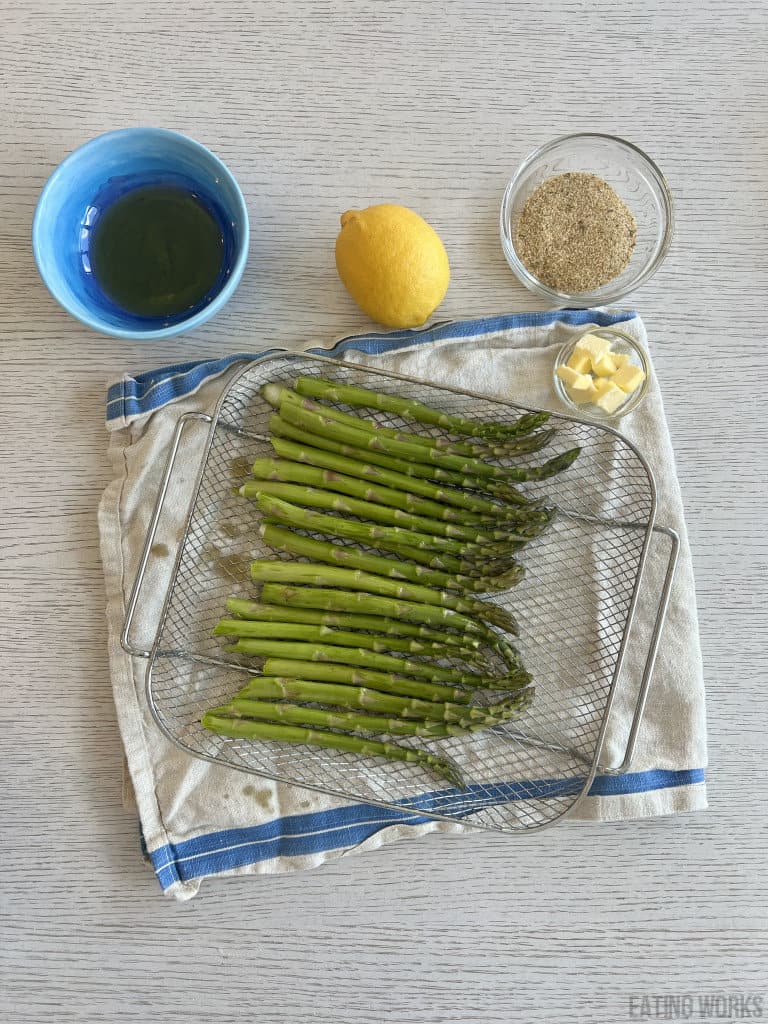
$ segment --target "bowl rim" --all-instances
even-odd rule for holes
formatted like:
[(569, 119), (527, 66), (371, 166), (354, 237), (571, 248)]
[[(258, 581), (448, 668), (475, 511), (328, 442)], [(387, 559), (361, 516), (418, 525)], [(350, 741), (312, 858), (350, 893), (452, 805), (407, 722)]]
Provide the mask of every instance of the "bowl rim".
[[(250, 240), (250, 227), (246, 203), (237, 179), (223, 161), (207, 147), (184, 133), (171, 129), (152, 126), (128, 126), (96, 135), (73, 150), (53, 169), (39, 195), (33, 216), (31, 236), (34, 260), (43, 283), (57, 304), (80, 323), (104, 335), (128, 340), (151, 341), (172, 337), (192, 330), (206, 322), (224, 306), (238, 286), (246, 265)], [(85, 316), (73, 310), (53, 287), (41, 264), (40, 243), (42, 212), (46, 198), (60, 176), (90, 149), (118, 137), (129, 135), (151, 135), (179, 139), (205, 156), (232, 188), (241, 224), (242, 240), (235, 263), (224, 286), (210, 303), (188, 318), (167, 327), (143, 330), (107, 326), (98, 319)]]
[[(557, 304), (586, 308), (618, 301), (649, 280), (658, 270), (666, 258), (674, 233), (675, 223), (674, 200), (670, 187), (662, 171), (652, 158), (638, 146), (622, 137), (606, 133), (590, 132), (578, 132), (559, 136), (529, 152), (506, 185), (502, 200), (499, 219), (501, 243), (507, 263), (521, 282), (531, 291)], [(631, 151), (645, 164), (658, 185), (662, 196), (664, 217), (662, 240), (658, 251), (633, 280), (609, 291), (569, 293), (550, 288), (529, 271), (517, 254), (512, 231), (507, 229), (511, 204), (522, 177), (532, 164), (559, 146), (585, 139), (597, 139)]]
[[(645, 399), (649, 390), (651, 375), (651, 366), (649, 357), (644, 347), (635, 337), (618, 327), (612, 326), (601, 327), (594, 325), (568, 338), (559, 349), (553, 363), (552, 376), (554, 389), (558, 398), (567, 409), (576, 413), (581, 418), (606, 423), (616, 422), (637, 409)], [(608, 413), (591, 403), (580, 405), (571, 400), (562, 381), (557, 374), (557, 369), (566, 362), (580, 340), (590, 334), (608, 334), (625, 342), (637, 356), (646, 377), (635, 392), (627, 396), (627, 400), (614, 413)]]

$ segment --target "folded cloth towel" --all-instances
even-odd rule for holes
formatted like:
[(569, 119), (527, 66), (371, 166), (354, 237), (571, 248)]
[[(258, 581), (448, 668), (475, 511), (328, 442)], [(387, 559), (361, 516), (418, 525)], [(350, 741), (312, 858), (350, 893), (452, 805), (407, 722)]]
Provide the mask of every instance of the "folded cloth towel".
[[(276, 783), (189, 757), (165, 738), (151, 719), (144, 693), (145, 661), (125, 655), (119, 642), (128, 594), (134, 579), (171, 436), (179, 416), (188, 411), (212, 411), (231, 374), (247, 359), (263, 358), (265, 352), (168, 367), (121, 380), (109, 390), (107, 412), (113, 476), (98, 510), (106, 584), (111, 678), (131, 786), (138, 809), (145, 846), (163, 890), (183, 900), (195, 895), (204, 877), (281, 872), (309, 868), (336, 857), (427, 832), (462, 832), (470, 825), (430, 820), (420, 813), (386, 810)], [(655, 373), (645, 402), (620, 427), (645, 455), (654, 473), (658, 492), (658, 522), (680, 533), (681, 551), (655, 671), (630, 770), (622, 775), (600, 774), (573, 817), (615, 821), (705, 808), (706, 745), (703, 686), (692, 571), (671, 445)], [(557, 346), (587, 325), (619, 324), (642, 344), (647, 344), (641, 320), (633, 313), (587, 310), (512, 315), (439, 325), (424, 330), (350, 337), (318, 352), (534, 406), (558, 409), (550, 380)], [(611, 713), (602, 763), (616, 767), (622, 760), (658, 596), (658, 587), (647, 586), (648, 600), (640, 599), (617, 699)], [(169, 522), (163, 522), (150, 564), (144, 617), (136, 629), (149, 631), (160, 606), (181, 522), (172, 515), (183, 511), (201, 449), (192, 443), (180, 453), (169, 502)], [(665, 563), (669, 552), (659, 551), (658, 563)]]

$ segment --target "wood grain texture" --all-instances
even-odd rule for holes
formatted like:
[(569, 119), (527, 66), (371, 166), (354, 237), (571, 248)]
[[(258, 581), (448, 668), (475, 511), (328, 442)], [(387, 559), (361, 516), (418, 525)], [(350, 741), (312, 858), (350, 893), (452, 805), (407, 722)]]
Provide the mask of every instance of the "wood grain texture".
[[(610, 2), (501, 0), (268, 2), (0, 0), (0, 353), (0, 509), (3, 701), (0, 1019), (18, 1024), (113, 1021), (224, 1022), (243, 1018), (291, 1024), (622, 1022), (633, 994), (756, 992), (768, 997), (764, 642), (768, 592), (765, 324), (768, 289), (768, 134), (765, 121), (768, 18), (763, 1)], [(369, 326), (337, 282), (332, 243), (342, 209), (388, 199), (414, 206), (438, 228), (448, 247), (454, 276), (441, 315), (464, 316), (538, 307), (506, 268), (497, 238), (497, 213), (504, 182), (531, 147), (575, 129), (617, 132), (652, 152), (668, 176), (677, 201), (676, 239), (664, 269), (631, 299), (645, 319), (667, 405), (694, 553), (709, 703), (711, 811), (692, 817), (603, 826), (576, 823), (526, 838), (428, 837), (296, 875), (210, 882), (188, 906), (165, 901), (139, 854), (136, 821), (120, 807), (120, 749), (108, 680), (95, 507), (108, 475), (102, 405), (106, 385), (124, 370), (335, 335)], [(36, 275), (28, 242), (38, 189), (65, 153), (99, 131), (137, 123), (173, 126), (212, 146), (237, 174), (247, 197), (254, 235), (246, 277), (226, 312), (192, 336), (148, 348), (91, 335), (57, 309)]]

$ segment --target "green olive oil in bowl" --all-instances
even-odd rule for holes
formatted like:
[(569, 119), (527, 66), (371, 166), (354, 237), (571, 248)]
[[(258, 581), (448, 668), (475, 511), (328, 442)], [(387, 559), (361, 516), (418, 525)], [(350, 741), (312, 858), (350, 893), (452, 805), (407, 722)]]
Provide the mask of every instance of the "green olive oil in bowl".
[(249, 229), (247, 209), (237, 182), (224, 163), (202, 145), (184, 135), (167, 129), (140, 127), (109, 132), (90, 140), (67, 157), (54, 171), (40, 194), (33, 222), (32, 245), (39, 272), (54, 298), (73, 316), (87, 326), (114, 337), (144, 342), (173, 337), (201, 326), (226, 305), (242, 277), (248, 255)]
[(220, 276), (224, 259), (224, 240), (220, 226), (212, 214), (192, 192), (170, 185), (155, 185), (133, 189), (117, 199), (102, 212), (95, 225), (89, 249), (91, 271), (106, 296), (120, 308), (135, 316), (151, 318), (175, 317), (198, 306), (213, 290)]

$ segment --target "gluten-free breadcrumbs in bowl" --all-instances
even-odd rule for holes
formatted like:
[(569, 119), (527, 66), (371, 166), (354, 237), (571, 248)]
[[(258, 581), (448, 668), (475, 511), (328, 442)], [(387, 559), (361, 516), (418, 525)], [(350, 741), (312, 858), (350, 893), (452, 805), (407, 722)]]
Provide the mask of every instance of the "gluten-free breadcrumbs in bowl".
[(597, 175), (583, 172), (568, 172), (546, 179), (525, 202), (515, 236), (518, 254), (528, 270), (549, 287), (562, 292), (584, 292), (593, 290), (616, 278), (628, 265), (635, 247), (637, 224), (634, 215), (611, 186)]
[(674, 218), (671, 193), (658, 167), (633, 144), (609, 135), (577, 134), (554, 140), (527, 156), (506, 187), (500, 214), (500, 236), (506, 260), (523, 285), (555, 306), (588, 307), (614, 303), (648, 279), (662, 263), (671, 242)]

